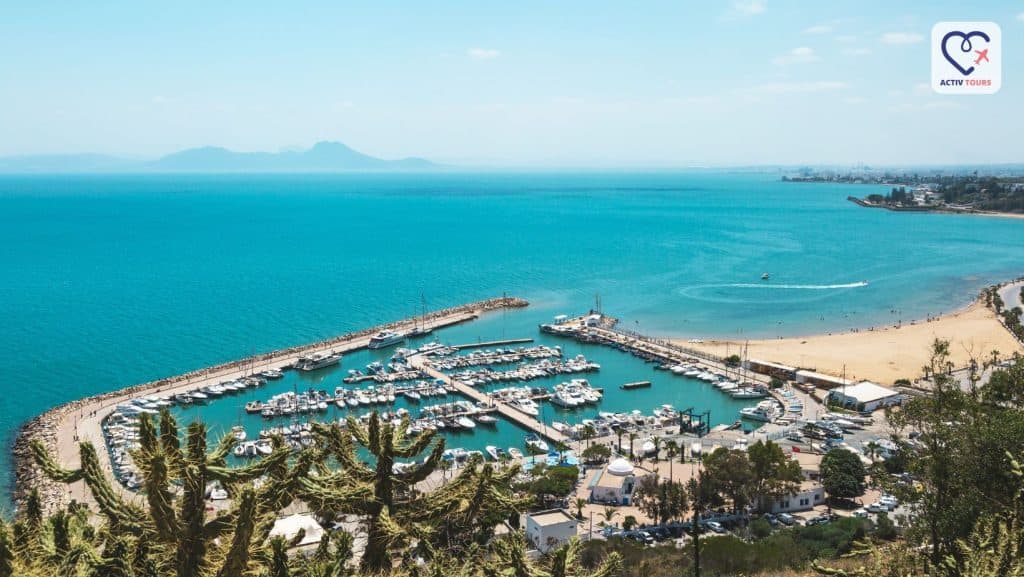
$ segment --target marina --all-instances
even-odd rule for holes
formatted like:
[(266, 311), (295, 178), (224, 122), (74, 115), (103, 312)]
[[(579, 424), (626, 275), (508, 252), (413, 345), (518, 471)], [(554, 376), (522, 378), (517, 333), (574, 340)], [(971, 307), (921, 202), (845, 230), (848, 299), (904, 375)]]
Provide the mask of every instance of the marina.
[[(330, 366), (305, 389), (298, 386), (304, 372), (298, 362), (290, 367), (295, 377), (288, 377), (258, 399), (256, 388), (270, 381), (264, 377), (205, 386), (185, 394), (191, 402), (178, 402), (178, 397), (143, 397), (118, 405), (104, 430), (115, 477), (130, 491), (139, 483), (130, 456), (139, 417), (170, 406), (184, 418), (204, 416), (230, 399), (248, 415), (270, 422), (256, 430), (240, 421), (230, 429), (240, 441), (232, 456), (240, 460), (257, 458), (269, 450), (269, 438), (277, 434), (285, 445), (297, 450), (313, 443), (308, 431), (312, 422), (345, 424), (348, 415), (364, 421), (375, 410), (387, 421), (398, 424), (405, 420), (411, 434), (435, 429), (448, 438), (452, 463), (474, 453), (511, 455), (516, 451), (539, 454), (584, 440), (619, 444), (620, 450), (628, 452), (621, 435), (640, 436), (641, 444), (627, 449), (642, 452), (662, 430), (697, 433), (711, 430), (710, 414), (661, 403), (648, 413), (632, 404), (604, 407), (605, 389), (575, 374), (595, 373), (600, 381), (602, 365), (581, 352), (567, 357), (560, 344), (535, 344), (524, 338), (487, 342), (496, 348), (454, 346), (435, 341), (419, 344), (395, 343), (386, 354), (367, 347), (375, 356), (361, 368), (341, 368), (349, 375), (341, 378)], [(705, 386), (723, 396), (738, 400), (761, 399), (769, 394), (754, 376), (738, 373), (707, 359), (699, 359), (675, 348), (655, 346), (614, 330), (614, 318), (562, 318), (557, 328), (542, 328), (540, 332), (557, 338), (572, 337), (588, 346), (633, 358), (631, 373), (646, 365), (647, 371)], [(755, 426), (786, 418), (782, 405), (773, 400), (739, 408), (715, 429), (724, 431)], [(632, 380), (612, 390), (632, 391), (652, 389), (652, 380)], [(360, 365), (368, 358), (355, 351), (346, 357), (345, 366)], [(192, 393), (206, 398), (191, 401)]]
[[(692, 434), (755, 428), (772, 421), (785, 425), (793, 410), (804, 408), (797, 400), (769, 399), (763, 376), (747, 373), (682, 348), (645, 340), (616, 329), (612, 317), (590, 315), (561, 319), (556, 325), (540, 327), (541, 339), (479, 339), (481, 347), (446, 345), (471, 329), (455, 322), (430, 331), (430, 343), (409, 337), (385, 347), (369, 348), (369, 340), (384, 331), (361, 331), (360, 342), (334, 342), (315, 351), (303, 350), (270, 363), (249, 362), (243, 373), (184, 381), (188, 385), (136, 394), (109, 405), (105, 417), (99, 419), (111, 474), (127, 491), (137, 489), (138, 477), (129, 453), (137, 440), (138, 419), (167, 408), (183, 422), (201, 420), (209, 425), (211, 441), (228, 432), (240, 440), (230, 457), (239, 463), (265, 454), (274, 435), (296, 450), (311, 444), (310, 427), (313, 422), (345, 424), (348, 417), (365, 420), (374, 410), (393, 423), (407, 422), (410, 434), (433, 429), (445, 437), (454, 460), (471, 453), (512, 455), (565, 448), (584, 441), (616, 444), (622, 452), (643, 451), (649, 440), (667, 432)], [(473, 325), (481, 332), (507, 329), (504, 316), (479, 319)], [(622, 435), (641, 439), (634, 448)], [(729, 409), (706, 409), (709, 401)], [(609, 387), (599, 385), (608, 381), (625, 384)]]

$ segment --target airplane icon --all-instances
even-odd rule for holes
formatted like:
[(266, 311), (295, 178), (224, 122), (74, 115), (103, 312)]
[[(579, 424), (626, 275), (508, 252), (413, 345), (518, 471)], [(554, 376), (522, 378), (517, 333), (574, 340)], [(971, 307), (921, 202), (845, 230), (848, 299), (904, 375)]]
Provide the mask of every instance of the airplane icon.
[(978, 65), (983, 61), (990, 62), (988, 56), (988, 50), (987, 48), (983, 50), (975, 50), (974, 52), (979, 55), (973, 64)]

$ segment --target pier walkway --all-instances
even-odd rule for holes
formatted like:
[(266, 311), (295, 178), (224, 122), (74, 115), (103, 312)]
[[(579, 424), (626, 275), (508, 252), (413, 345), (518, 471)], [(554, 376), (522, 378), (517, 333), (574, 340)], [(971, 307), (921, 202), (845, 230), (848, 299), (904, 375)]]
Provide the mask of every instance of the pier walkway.
[(420, 354), (409, 358), (411, 365), (429, 374), (432, 378), (443, 381), (446, 387), (453, 388), (465, 397), (475, 402), (496, 407), (499, 414), (506, 419), (526, 430), (534, 433), (552, 442), (568, 445), (570, 441), (568, 437), (539, 421), (476, 389), (453, 380), (448, 375), (429, 366)]

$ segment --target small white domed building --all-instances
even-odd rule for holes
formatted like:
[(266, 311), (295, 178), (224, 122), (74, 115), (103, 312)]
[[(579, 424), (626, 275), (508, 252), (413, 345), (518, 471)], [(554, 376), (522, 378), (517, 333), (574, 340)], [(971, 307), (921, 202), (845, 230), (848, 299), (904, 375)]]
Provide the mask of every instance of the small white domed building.
[(592, 480), (590, 486), (590, 501), (598, 503), (604, 503), (620, 505), (631, 505), (631, 498), (634, 490), (640, 480), (646, 477), (655, 475), (655, 473), (634, 465), (624, 458), (616, 458), (611, 461)]

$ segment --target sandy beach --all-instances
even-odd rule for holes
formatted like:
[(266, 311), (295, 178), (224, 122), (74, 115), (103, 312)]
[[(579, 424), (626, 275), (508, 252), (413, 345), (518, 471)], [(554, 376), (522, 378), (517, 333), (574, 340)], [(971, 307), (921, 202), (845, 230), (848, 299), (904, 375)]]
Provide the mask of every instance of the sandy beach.
[[(990, 359), (993, 350), (998, 350), (1002, 359), (1024, 349), (997, 320), (995, 314), (977, 301), (968, 307), (930, 321), (916, 321), (912, 324), (837, 334), (749, 341), (748, 357), (777, 362), (839, 376), (845, 372), (848, 379), (866, 379), (885, 384), (904, 378), (912, 380), (922, 375), (922, 369), (929, 361), (931, 345), (936, 338), (950, 341), (951, 360), (957, 368), (966, 366), (972, 357), (980, 361)], [(739, 351), (744, 342), (720, 340), (710, 340), (702, 343), (674, 341), (681, 345), (722, 356)]]

